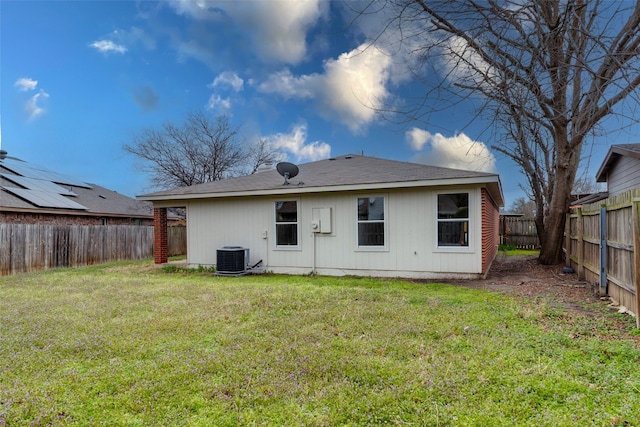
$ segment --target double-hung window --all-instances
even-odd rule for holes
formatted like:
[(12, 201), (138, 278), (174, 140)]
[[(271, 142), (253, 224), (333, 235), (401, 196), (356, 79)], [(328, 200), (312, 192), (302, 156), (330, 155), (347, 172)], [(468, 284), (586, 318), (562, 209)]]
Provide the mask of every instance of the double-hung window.
[(277, 201), (275, 204), (275, 216), (276, 238), (276, 246), (285, 247), (289, 246), (290, 247), (298, 245), (298, 224), (297, 201)]
[(385, 245), (385, 199), (381, 196), (375, 197), (366, 197), (357, 199), (357, 229), (358, 247), (379, 247)]
[(438, 194), (438, 211), (437, 216), (438, 226), (438, 246), (453, 247), (469, 247), (469, 193), (452, 193), (450, 194)]

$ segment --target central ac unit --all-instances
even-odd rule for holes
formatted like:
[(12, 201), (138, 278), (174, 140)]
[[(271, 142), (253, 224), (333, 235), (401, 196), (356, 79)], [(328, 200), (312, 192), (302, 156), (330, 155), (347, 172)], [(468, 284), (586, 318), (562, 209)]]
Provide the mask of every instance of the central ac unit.
[(216, 272), (220, 274), (229, 274), (234, 275), (246, 273), (247, 264), (249, 261), (249, 249), (239, 246), (225, 246), (217, 250)]

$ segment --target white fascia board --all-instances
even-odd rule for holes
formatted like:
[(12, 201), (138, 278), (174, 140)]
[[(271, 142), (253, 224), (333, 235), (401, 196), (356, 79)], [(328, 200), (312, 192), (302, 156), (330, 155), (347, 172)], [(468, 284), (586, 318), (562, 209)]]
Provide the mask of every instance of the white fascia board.
[(331, 192), (360, 191), (370, 191), (374, 190), (427, 187), (486, 184), (495, 183), (500, 187), (500, 181), (498, 175), (491, 175), (479, 177), (432, 180), (380, 183), (353, 184), (317, 187), (309, 187), (292, 185), (269, 189), (228, 192), (214, 192), (191, 194), (181, 194), (137, 196), (138, 200), (157, 202), (166, 201), (184, 201), (200, 199), (207, 199), (256, 196), (269, 196), (295, 194), (324, 193)]

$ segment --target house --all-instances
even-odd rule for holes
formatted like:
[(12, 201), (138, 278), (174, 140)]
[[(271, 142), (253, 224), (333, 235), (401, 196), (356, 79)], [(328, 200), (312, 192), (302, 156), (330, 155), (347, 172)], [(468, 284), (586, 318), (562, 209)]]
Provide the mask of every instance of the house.
[(137, 200), (92, 183), (87, 183), (72, 177), (55, 172), (47, 168), (35, 165), (14, 157), (10, 157), (6, 151), (0, 149), (0, 223), (76, 225), (153, 225), (153, 209), (150, 203)]
[(617, 195), (636, 188), (640, 188), (640, 144), (619, 144), (611, 146), (605, 158), (596, 175), (596, 182), (607, 182), (608, 195)]
[(153, 202), (156, 221), (156, 263), (166, 262), (162, 240), (166, 208), (185, 207), (187, 215), (187, 261), (190, 266), (215, 266), (221, 250), (228, 246), (249, 249), (249, 266), (260, 262), (266, 271), (287, 274), (360, 275), (387, 277), (430, 278), (475, 278), (485, 276), (497, 252), (499, 233), (499, 209), (504, 203), (498, 174), (458, 170), (356, 155), (347, 155), (299, 165), (297, 175), (284, 178), (275, 169), (251, 175), (143, 195), (139, 199)]
[(610, 147), (599, 169), (596, 174), (596, 182), (601, 183), (606, 183), (608, 190), (589, 194), (576, 195), (570, 206), (574, 209), (586, 205), (602, 201), (606, 199), (610, 196), (615, 196), (640, 187), (640, 144), (617, 144)]

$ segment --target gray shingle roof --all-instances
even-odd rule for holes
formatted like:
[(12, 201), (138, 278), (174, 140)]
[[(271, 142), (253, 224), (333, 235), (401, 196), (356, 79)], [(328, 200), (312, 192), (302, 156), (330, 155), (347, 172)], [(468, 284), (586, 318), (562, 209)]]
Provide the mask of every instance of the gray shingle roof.
[(497, 185), (498, 203), (503, 203), (498, 174), (454, 169), (390, 160), (358, 155), (347, 155), (299, 165), (299, 175), (289, 180), (290, 185), (283, 185), (284, 179), (275, 169), (250, 175), (147, 194), (138, 197), (143, 200), (174, 200), (182, 197), (187, 198), (232, 196), (236, 193), (280, 193), (339, 191), (345, 187), (364, 186), (368, 188), (387, 188), (420, 185), (437, 185), (456, 180), (493, 183)]

